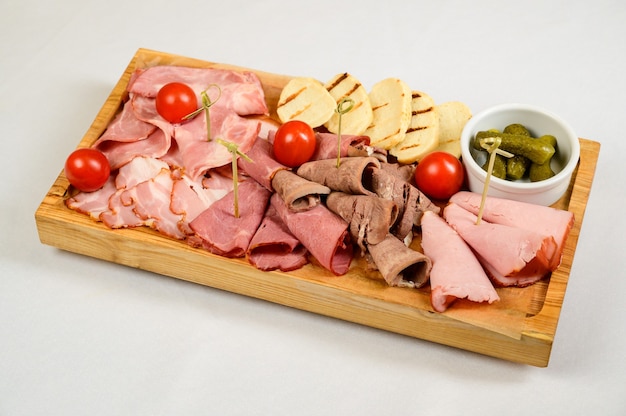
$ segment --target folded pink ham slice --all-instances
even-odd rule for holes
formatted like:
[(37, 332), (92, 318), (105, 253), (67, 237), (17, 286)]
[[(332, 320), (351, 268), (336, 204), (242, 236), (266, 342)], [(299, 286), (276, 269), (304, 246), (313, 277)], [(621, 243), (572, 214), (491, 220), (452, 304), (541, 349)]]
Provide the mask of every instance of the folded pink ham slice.
[(500, 299), (491, 282), (470, 248), (454, 229), (447, 224), (441, 217), (433, 212), (427, 211), (422, 218), (422, 247), (425, 255), (432, 260), (432, 268), (430, 273), (431, 303), (435, 311), (443, 312), (457, 299), (465, 298), (474, 302), (485, 302), (492, 303)]
[[(337, 158), (338, 146), (338, 136), (333, 133), (316, 133), (316, 140), (317, 144), (316, 149), (311, 159), (312, 160), (335, 159)], [(339, 147), (341, 157), (347, 157), (350, 151), (350, 147), (364, 145), (369, 145), (370, 141), (369, 136), (347, 135), (342, 135), (341, 139), (341, 143)]]
[(278, 214), (274, 206), (270, 204), (260, 225), (250, 242), (247, 252), (247, 256), (250, 263), (260, 270), (268, 271), (277, 269), (286, 272), (298, 269), (308, 263), (308, 251), (292, 233), (288, 229)]
[(274, 193), (270, 201), (289, 230), (310, 252), (320, 265), (336, 275), (342, 275), (348, 272), (353, 256), (353, 249), (347, 230), (348, 226), (346, 222), (323, 205), (318, 205), (306, 211), (296, 212), (291, 211), (279, 195)]
[(215, 254), (227, 257), (243, 257), (246, 253), (251, 240), (258, 228), (264, 216), (269, 198), (271, 193), (256, 181), (249, 179), (239, 184), (238, 188), (239, 196), (239, 217), (234, 216), (234, 192), (230, 192), (224, 197), (214, 203), (194, 219), (189, 225), (196, 234), (196, 238), (188, 240), (190, 244), (197, 245), (197, 238), (200, 238), (202, 247)]
[[(487, 222), (521, 228), (552, 236), (556, 243), (556, 250), (550, 263), (550, 270), (555, 271), (561, 261), (563, 248), (574, 222), (574, 214), (568, 211), (538, 205), (487, 196), (482, 216)], [(481, 204), (481, 194), (463, 191), (452, 196), (450, 201), (477, 215)]]
[(449, 223), (474, 251), (492, 266), (496, 271), (504, 276), (511, 275), (520, 271), (529, 263), (536, 259), (547, 268), (556, 249), (556, 243), (551, 236), (520, 228), (490, 223), (484, 220), (477, 224), (477, 216), (454, 203), (450, 203), (443, 209), (443, 218)]

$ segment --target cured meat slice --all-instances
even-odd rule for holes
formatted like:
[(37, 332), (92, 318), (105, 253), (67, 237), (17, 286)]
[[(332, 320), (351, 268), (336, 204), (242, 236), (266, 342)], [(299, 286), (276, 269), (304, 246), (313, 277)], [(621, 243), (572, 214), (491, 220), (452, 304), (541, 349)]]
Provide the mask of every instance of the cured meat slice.
[(339, 191), (351, 194), (376, 195), (370, 188), (371, 180), (370, 176), (372, 167), (380, 168), (380, 162), (376, 159), (372, 157), (352, 157), (342, 159), (339, 168), (336, 166), (337, 162), (336, 159), (330, 159), (306, 162), (297, 169), (297, 174), (309, 180), (326, 186), (335, 191)]
[[(250, 242), (257, 230), (264, 216), (271, 193), (256, 181), (249, 179), (238, 185), (239, 199), (239, 217), (234, 216), (234, 192), (230, 192), (224, 197), (214, 203), (194, 219), (190, 224), (191, 229), (195, 232), (197, 238), (201, 239), (203, 247), (212, 253), (231, 258), (245, 256)], [(192, 239), (193, 244), (196, 244), (197, 239)]]
[(536, 259), (527, 264), (523, 269), (518, 272), (508, 276), (505, 276), (501, 274), (483, 258), (479, 255), (476, 255), (477, 259), (482, 265), (485, 271), (493, 283), (499, 287), (525, 287), (535, 283), (547, 276), (550, 272), (545, 265)]
[(250, 176), (269, 190), (273, 192), (272, 181), (275, 174), (279, 171), (288, 169), (288, 167), (275, 160), (273, 156), (272, 144), (265, 139), (257, 138), (252, 147), (246, 154), (250, 159), (250, 161), (243, 158), (238, 158), (238, 166)]
[(321, 195), (327, 195), (332, 191), (328, 187), (306, 179), (301, 177), (289, 170), (279, 170), (275, 175), (272, 181), (272, 188), (279, 194), (290, 210), (296, 212), (307, 210), (321, 204)]
[(352, 240), (365, 252), (366, 246), (381, 243), (387, 236), (391, 227), (395, 222), (398, 214), (398, 210), (396, 205), (393, 201), (380, 198), (376, 196), (364, 195), (354, 195), (336, 191), (329, 194), (325, 203), (329, 209), (349, 223), (349, 229)]
[(240, 72), (225, 69), (211, 68), (195, 68), (171, 65), (161, 65), (137, 70), (134, 75), (129, 86), (130, 92), (154, 98), (162, 86), (171, 82), (181, 82), (190, 86), (198, 96), (211, 85), (217, 85), (222, 90), (219, 100), (215, 101), (215, 105), (228, 107), (240, 115), (259, 115), (269, 113), (265, 100), (262, 85), (257, 75), (249, 71)]
[(93, 146), (97, 147), (101, 143), (106, 141), (129, 142), (133, 142), (147, 138), (156, 128), (156, 126), (138, 119), (134, 112), (132, 102), (128, 101), (123, 105), (122, 109), (109, 124), (101, 137), (97, 139)]
[[(568, 211), (538, 205), (487, 196), (482, 216), (488, 222), (521, 228), (552, 236), (556, 243), (556, 249), (550, 264), (550, 270), (556, 270), (561, 261), (563, 248), (574, 222), (574, 214)], [(480, 207), (482, 195), (475, 193), (463, 191), (452, 196), (450, 201), (477, 215)]]
[(425, 285), (428, 281), (430, 276), (432, 265), (431, 259), (427, 256), (406, 246), (400, 239), (388, 233), (380, 243), (368, 245), (368, 252), (377, 268), (387, 283), (391, 286), (419, 288)]
[(111, 175), (103, 187), (98, 190), (91, 192), (80, 192), (64, 201), (67, 207), (81, 213), (89, 216), (96, 221), (101, 221), (100, 215), (109, 210), (109, 200), (116, 190), (115, 181), (115, 177)]
[(165, 155), (171, 146), (171, 142), (168, 137), (164, 135), (163, 130), (155, 129), (148, 137), (142, 140), (126, 142), (111, 141), (113, 140), (103, 141), (95, 147), (104, 153), (108, 160), (112, 170), (115, 170), (123, 166), (136, 157), (145, 156), (147, 157), (158, 158)]
[(308, 250), (320, 265), (336, 275), (344, 275), (349, 269), (353, 255), (353, 249), (347, 229), (348, 225), (346, 222), (323, 205), (318, 205), (306, 211), (296, 212), (291, 211), (279, 195), (275, 193), (271, 197), (270, 201), (289, 230)]
[(553, 237), (520, 228), (497, 224), (493, 224), (483, 220), (476, 225), (477, 216), (453, 203), (449, 203), (443, 210), (443, 217), (478, 255), (494, 267), (497, 272), (504, 276), (508, 276), (518, 272), (536, 258), (542, 264), (547, 267), (550, 263), (551, 255), (555, 250), (555, 243)]
[(422, 247), (425, 255), (432, 260), (432, 269), (430, 274), (431, 302), (433, 309), (438, 312), (443, 312), (457, 299), (466, 298), (471, 301), (492, 303), (500, 299), (491, 282), (470, 248), (454, 229), (447, 224), (442, 218), (433, 212), (426, 211), (422, 219)]
[(247, 252), (247, 256), (250, 263), (260, 270), (268, 271), (277, 269), (286, 272), (298, 269), (308, 263), (308, 251), (292, 233), (288, 229), (278, 214), (274, 206), (270, 204), (260, 225), (250, 242)]
[[(317, 146), (311, 160), (336, 159), (338, 150), (338, 136), (333, 133), (318, 133), (316, 135), (316, 140)], [(341, 158), (349, 156), (350, 148), (361, 145), (369, 145), (370, 141), (368, 136), (356, 135), (341, 135), (341, 143), (339, 146)]]

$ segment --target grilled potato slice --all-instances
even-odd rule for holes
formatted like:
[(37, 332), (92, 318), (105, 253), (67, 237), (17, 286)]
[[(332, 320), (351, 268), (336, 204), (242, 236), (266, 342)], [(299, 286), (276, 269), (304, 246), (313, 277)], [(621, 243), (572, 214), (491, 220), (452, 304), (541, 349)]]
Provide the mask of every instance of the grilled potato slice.
[(370, 142), (372, 146), (383, 148), (388, 150), (399, 143), (404, 139), (406, 132), (411, 120), (411, 107), (412, 95), (410, 87), (404, 82), (397, 78), (387, 78), (375, 84), (370, 91), (369, 96), (373, 112), (373, 121), (364, 133), (370, 137)]
[(412, 110), (411, 121), (404, 138), (401, 142), (390, 149), (390, 153), (397, 158), (400, 163), (409, 164), (420, 160), (427, 154), (435, 150), (439, 144), (439, 115), (434, 101), (431, 96), (424, 92), (420, 91), (413, 91), (411, 104)]
[(285, 86), (281, 92), (277, 106), (277, 113), (282, 123), (292, 120), (299, 120), (308, 123), (312, 128), (319, 127), (329, 120), (333, 114), (336, 107), (335, 101), (321, 82), (313, 78), (305, 77), (297, 77), (289, 81)]
[[(334, 100), (334, 108), (336, 109), (339, 103), (343, 98), (347, 97), (351, 98), (354, 102), (353, 108), (348, 112), (342, 115), (342, 120), (341, 133), (346, 134), (361, 135), (372, 122), (373, 114), (368, 93), (358, 79), (348, 73), (340, 73), (327, 82), (325, 87)], [(325, 124), (325, 127), (331, 132), (337, 134), (338, 130), (339, 115), (335, 112)]]
[(464, 103), (457, 101), (452, 101), (440, 104), (436, 107), (439, 114), (439, 144), (436, 150), (445, 151), (459, 157), (461, 156), (461, 152), (460, 139), (463, 128), (472, 115), (471, 110)]

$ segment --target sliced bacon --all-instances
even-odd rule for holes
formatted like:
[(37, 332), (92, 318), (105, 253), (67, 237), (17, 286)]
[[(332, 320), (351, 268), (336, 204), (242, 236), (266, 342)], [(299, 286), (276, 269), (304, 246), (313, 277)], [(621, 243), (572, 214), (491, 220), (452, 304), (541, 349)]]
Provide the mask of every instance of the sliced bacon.
[(250, 242), (247, 252), (247, 256), (250, 263), (260, 270), (268, 271), (277, 269), (286, 272), (298, 269), (308, 263), (308, 251), (292, 233), (288, 229), (278, 214), (274, 206), (270, 204), (258, 229)]
[(387, 234), (383, 240), (376, 244), (368, 244), (368, 251), (376, 267), (380, 272), (387, 283), (391, 286), (419, 288), (423, 286), (428, 282), (431, 271), (432, 265), (431, 259), (427, 256), (406, 246), (401, 240), (391, 234)]
[(457, 299), (466, 298), (471, 301), (492, 303), (499, 300), (498, 295), (485, 272), (470, 248), (454, 229), (447, 224), (440, 216), (428, 210), (422, 217), (422, 247), (425, 255), (432, 260), (432, 269), (430, 273), (431, 297), (431, 303), (435, 311), (443, 312)]
[(256, 181), (249, 179), (239, 184), (238, 188), (239, 200), (239, 217), (234, 216), (234, 192), (230, 192), (224, 197), (214, 203), (189, 223), (191, 228), (202, 241), (202, 246), (212, 253), (231, 258), (245, 256), (248, 247), (264, 216), (271, 193)]
[(347, 229), (347, 223), (323, 205), (318, 205), (306, 211), (296, 212), (291, 211), (279, 195), (275, 193), (271, 197), (270, 201), (289, 230), (308, 250), (320, 265), (336, 275), (344, 275), (349, 269), (353, 255), (353, 249)]
[(326, 201), (327, 207), (333, 212), (345, 220), (349, 225), (349, 229), (352, 241), (354, 242), (365, 252), (366, 246), (381, 243), (387, 236), (391, 227), (395, 222), (398, 214), (398, 209), (396, 205), (393, 201), (380, 198), (376, 196), (366, 195), (357, 195), (347, 194), (343, 192), (334, 191), (329, 194)]
[[(556, 270), (561, 261), (563, 248), (574, 222), (574, 214), (568, 211), (527, 203), (492, 197), (487, 196), (482, 217), (488, 222), (521, 228), (552, 236), (556, 243), (556, 248), (550, 263), (550, 270)], [(477, 215), (479, 210), (482, 196), (476, 193), (462, 191), (452, 196), (450, 200), (465, 209)]]
[(380, 162), (376, 159), (372, 157), (353, 157), (342, 159), (339, 167), (336, 166), (337, 162), (336, 159), (330, 159), (306, 162), (299, 167), (296, 173), (306, 179), (323, 185), (328, 187), (332, 190), (353, 194), (374, 195), (374, 193), (371, 189), (371, 179), (369, 176), (372, 168), (380, 168)]
[(496, 271), (504, 276), (511, 275), (518, 272), (536, 258), (545, 266), (549, 265), (551, 258), (549, 254), (554, 253), (556, 243), (552, 237), (520, 228), (497, 224), (493, 224), (483, 220), (478, 225), (476, 215), (451, 202), (443, 209), (443, 217), (475, 252), (487, 261)]

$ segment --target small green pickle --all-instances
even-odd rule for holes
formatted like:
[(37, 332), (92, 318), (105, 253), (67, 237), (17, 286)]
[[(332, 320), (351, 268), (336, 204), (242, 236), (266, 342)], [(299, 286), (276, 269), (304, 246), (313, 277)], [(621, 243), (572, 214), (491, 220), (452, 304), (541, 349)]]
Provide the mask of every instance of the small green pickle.
[(503, 131), (503, 133), (521, 135), (531, 137), (530, 133), (527, 128), (523, 125), (518, 123), (507, 125)]
[(514, 155), (513, 157), (507, 159), (506, 164), (506, 176), (508, 179), (517, 180), (523, 178), (528, 168), (531, 163), (529, 159), (523, 156), (518, 155)]
[(531, 163), (529, 170), (529, 178), (531, 182), (536, 182), (544, 180), (550, 178), (556, 174), (552, 169), (550, 165), (550, 160), (543, 164)]
[(535, 139), (529, 136), (514, 134), (487, 132), (489, 131), (481, 131), (476, 134), (473, 146), (477, 149), (482, 149), (480, 143), (482, 139), (497, 137), (501, 139), (500, 148), (508, 152), (526, 157), (535, 163), (542, 164), (549, 160), (555, 153), (555, 149), (548, 139), (543, 137)]
[[(506, 179), (507, 173), (507, 164), (506, 160), (507, 158), (497, 153), (495, 156), (494, 164), (492, 172), (492, 176), (497, 177), (501, 179)], [(482, 165), (483, 170), (488, 171), (489, 159)]]

